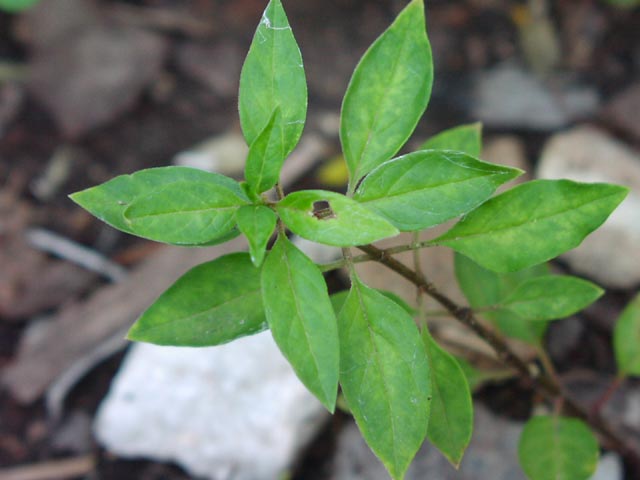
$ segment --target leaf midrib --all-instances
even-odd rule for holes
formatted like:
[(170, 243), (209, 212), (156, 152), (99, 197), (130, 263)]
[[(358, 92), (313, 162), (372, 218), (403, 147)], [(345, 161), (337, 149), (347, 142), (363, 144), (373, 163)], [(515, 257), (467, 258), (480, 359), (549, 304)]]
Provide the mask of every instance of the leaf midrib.
[(358, 181), (362, 175), (360, 172), (362, 168), (362, 160), (365, 156), (372, 138), (374, 127), (376, 127), (382, 111), (381, 107), (385, 102), (387, 97), (387, 93), (390, 89), (390, 85), (394, 84), (394, 81), (398, 74), (398, 65), (408, 42), (408, 35), (404, 35), (402, 38), (402, 43), (397, 56), (394, 59), (394, 61), (391, 74), (389, 75), (390, 81), (385, 83), (385, 87), (382, 95), (379, 96), (379, 101), (376, 102), (376, 112), (368, 128), (367, 138), (357, 159), (357, 163), (354, 172), (354, 181)]
[[(445, 403), (441, 394), (442, 389), (440, 388), (440, 384), (436, 381), (437, 379), (436, 370), (433, 366), (433, 354), (429, 353), (429, 349), (427, 347), (427, 354), (429, 357), (430, 363), (432, 367), (432, 380), (431, 384), (433, 389), (437, 391), (434, 393), (434, 397), (438, 398), (440, 402), (443, 406), (444, 416), (445, 422), (447, 426), (447, 439), (449, 444), (449, 448), (455, 448), (455, 441), (451, 426), (452, 422), (450, 420), (449, 411)], [(456, 455), (456, 463), (458, 463), (458, 458)], [(434, 349), (437, 347), (433, 347)], [(437, 392), (437, 396), (435, 395)], [(447, 457), (449, 456), (445, 454)]]
[(254, 294), (261, 294), (259, 287), (258, 289), (250, 291), (238, 296), (229, 299), (214, 306), (201, 311), (193, 313), (188, 316), (173, 318), (163, 322), (156, 323), (145, 328), (139, 328), (138, 331), (145, 332), (161, 328), (176, 322), (184, 322), (193, 320), (196, 317), (209, 314), (221, 308)]
[(435, 244), (447, 241), (454, 241), (471, 238), (479, 236), (483, 236), (519, 228), (528, 224), (535, 223), (540, 220), (548, 220), (554, 217), (564, 214), (568, 212), (577, 211), (593, 203), (599, 202), (608, 199), (608, 198), (616, 195), (616, 192), (584, 203), (575, 208), (569, 208), (556, 212), (552, 214), (534, 218), (529, 218), (515, 225), (510, 225), (500, 228), (494, 228), (490, 230), (482, 231), (469, 234), (461, 235), (449, 238), (444, 238), (436, 239), (431, 242)]
[[(375, 341), (375, 333), (372, 328), (369, 319), (368, 311), (364, 304), (363, 297), (359, 284), (354, 284), (357, 292), (358, 302), (366, 324), (371, 344), (375, 353), (374, 358), (378, 369), (382, 374), (385, 370), (382, 366), (380, 356), (381, 356)], [(382, 380), (383, 378), (382, 384), (384, 391), (384, 396), (388, 410), (392, 433), (393, 440), (392, 445), (393, 454), (395, 466), (399, 465), (398, 458), (398, 453), (396, 447), (396, 438), (397, 440), (396, 425), (392, 414), (391, 397), (386, 381), (386, 376), (381, 374)]]
[(306, 325), (302, 319), (304, 318), (298, 296), (298, 293), (294, 286), (292, 275), (292, 270), (287, 249), (287, 245), (283, 245), (283, 260), (286, 266), (287, 280), (291, 291), (294, 292), (293, 298), (298, 319), (304, 333), (308, 348), (311, 355), (318, 379), (323, 392), (327, 396), (324, 383), (320, 378), (320, 368), (316, 354), (311, 342), (306, 326)]
[(212, 207), (196, 209), (183, 209), (172, 211), (163, 212), (159, 212), (136, 216), (128, 216), (124, 215), (124, 218), (132, 222), (137, 220), (155, 217), (164, 216), (186, 214), (193, 214), (215, 212), (219, 212), (223, 213), (228, 210), (236, 209), (245, 204), (235, 204), (233, 205), (224, 206), (216, 207)]
[(493, 172), (485, 175), (480, 175), (459, 180), (440, 183), (436, 185), (432, 185), (427, 187), (423, 187), (413, 190), (406, 191), (389, 194), (384, 193), (374, 198), (361, 200), (356, 197), (356, 200), (361, 203), (385, 203), (384, 201), (390, 198), (405, 196), (415, 194), (419, 194), (425, 191), (434, 190), (451, 185), (455, 185), (489, 177), (499, 176), (508, 174), (508, 172)]

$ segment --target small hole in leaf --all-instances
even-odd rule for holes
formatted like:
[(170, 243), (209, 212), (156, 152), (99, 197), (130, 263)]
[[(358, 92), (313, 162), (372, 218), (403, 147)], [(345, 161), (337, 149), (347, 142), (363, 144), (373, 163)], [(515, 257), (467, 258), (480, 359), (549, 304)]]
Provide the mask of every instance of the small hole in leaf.
[(321, 200), (313, 203), (313, 213), (312, 211), (313, 216), (320, 220), (324, 220), (336, 218), (335, 214), (331, 208), (329, 202), (325, 200)]

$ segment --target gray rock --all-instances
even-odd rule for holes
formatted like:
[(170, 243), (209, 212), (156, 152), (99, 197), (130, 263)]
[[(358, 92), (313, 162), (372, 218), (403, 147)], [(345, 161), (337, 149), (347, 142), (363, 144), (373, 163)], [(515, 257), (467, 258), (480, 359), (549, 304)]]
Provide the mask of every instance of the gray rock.
[[(522, 480), (526, 478), (518, 464), (517, 455), (517, 446), (522, 424), (505, 420), (494, 415), (478, 403), (475, 407), (475, 428), (471, 443), (466, 452), (460, 467), (457, 471), (448, 462), (433, 446), (426, 441), (407, 472), (406, 480), (462, 480), (486, 479), (497, 480)], [(333, 480), (387, 480), (389, 477), (384, 468), (365, 444), (355, 424), (350, 424), (341, 434), (338, 444), (333, 476)]]
[(562, 258), (568, 262), (574, 271), (595, 279), (605, 286), (617, 288), (630, 288), (640, 282), (640, 181), (640, 155), (600, 130), (587, 126), (580, 126), (566, 132), (553, 136), (545, 146), (537, 171), (537, 177), (550, 179), (567, 178), (584, 182), (608, 182), (628, 186), (631, 191), (625, 200), (613, 213), (603, 226), (586, 238), (580, 246), (564, 254)]
[(640, 82), (637, 82), (620, 93), (615, 96), (605, 107), (604, 114), (614, 125), (624, 130), (636, 138), (640, 140), (640, 123), (638, 120), (638, 113), (640, 110)]
[(536, 130), (552, 130), (566, 126), (572, 119), (590, 114), (598, 107), (599, 97), (593, 89), (569, 84), (557, 86), (553, 90), (533, 75), (515, 65), (507, 63), (478, 75), (475, 82), (473, 116), (491, 127), (506, 128), (522, 128)]
[[(480, 404), (475, 404), (474, 434), (458, 471), (427, 441), (419, 451), (407, 472), (405, 480), (476, 480), (480, 479), (503, 480), (525, 480), (526, 476), (519, 465), (517, 449), (523, 424), (507, 420), (495, 415)], [(332, 480), (388, 480), (388, 474), (380, 462), (366, 445), (355, 423), (351, 423), (342, 431), (338, 440), (337, 453), (334, 463)], [(608, 453), (602, 457), (595, 473), (591, 480), (619, 480), (623, 479), (621, 458), (616, 453)]]
[(270, 480), (280, 477), (291, 465), (300, 450), (317, 431), (329, 414), (300, 382), (275, 345), (268, 331), (221, 346), (202, 349), (161, 347), (145, 344), (134, 344), (98, 413), (95, 424), (95, 432), (98, 439), (106, 448), (123, 457), (143, 457), (163, 461), (174, 461), (196, 476), (218, 480)]
[(569, 362), (568, 357), (573, 353), (575, 348), (580, 348), (580, 341), (585, 329), (584, 323), (578, 317), (569, 317), (560, 322), (551, 322), (547, 336), (547, 350), (551, 357), (557, 361), (565, 361)]

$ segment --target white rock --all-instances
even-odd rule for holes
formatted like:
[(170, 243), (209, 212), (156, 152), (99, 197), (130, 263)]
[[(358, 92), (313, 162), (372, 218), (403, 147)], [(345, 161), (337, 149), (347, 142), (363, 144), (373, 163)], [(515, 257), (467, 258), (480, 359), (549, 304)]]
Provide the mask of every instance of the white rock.
[(622, 461), (619, 455), (615, 453), (610, 452), (603, 455), (600, 460), (596, 471), (590, 480), (623, 480), (623, 470)]
[(241, 174), (243, 170), (246, 157), (248, 153), (248, 147), (244, 138), (239, 132), (232, 131), (225, 134), (213, 137), (204, 141), (185, 151), (177, 153), (172, 162), (176, 165), (190, 167), (232, 176)]
[(295, 245), (313, 261), (318, 264), (329, 263), (336, 261), (342, 258), (342, 252), (340, 248), (317, 243), (297, 236), (292, 236), (292, 243)]
[(271, 480), (282, 475), (328, 416), (327, 412), (299, 381), (275, 345), (268, 331), (226, 345), (204, 349), (165, 347), (141, 344), (133, 346), (98, 413), (94, 427), (97, 438), (107, 449), (123, 457), (144, 457), (162, 461), (174, 461), (196, 476), (218, 480)]
[(562, 258), (568, 262), (575, 271), (597, 280), (605, 286), (619, 288), (631, 288), (640, 282), (640, 156), (635, 152), (598, 129), (587, 126), (580, 126), (552, 137), (545, 147), (537, 171), (537, 177), (550, 179), (567, 178), (584, 182), (606, 182), (624, 185), (630, 187), (630, 193), (620, 206), (615, 210), (605, 224), (585, 239), (579, 247), (564, 254)]

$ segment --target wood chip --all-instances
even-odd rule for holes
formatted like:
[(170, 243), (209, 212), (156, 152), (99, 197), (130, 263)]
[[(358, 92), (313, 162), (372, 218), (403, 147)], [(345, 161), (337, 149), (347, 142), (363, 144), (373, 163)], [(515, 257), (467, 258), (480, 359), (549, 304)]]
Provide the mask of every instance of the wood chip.
[(0, 469), (0, 480), (62, 480), (86, 475), (94, 469), (96, 463), (93, 455), (87, 455), (63, 460), (48, 461), (36, 464)]
[(31, 228), (24, 233), (28, 244), (35, 248), (55, 255), (101, 275), (114, 282), (122, 280), (126, 275), (126, 270), (115, 262), (113, 262), (99, 253), (53, 232), (40, 228)]

